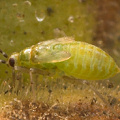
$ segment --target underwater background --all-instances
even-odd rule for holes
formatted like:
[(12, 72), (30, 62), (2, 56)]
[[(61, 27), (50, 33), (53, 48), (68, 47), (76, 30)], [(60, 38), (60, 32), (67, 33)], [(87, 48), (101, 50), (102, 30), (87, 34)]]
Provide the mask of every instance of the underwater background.
[[(98, 46), (112, 56), (112, 57), (120, 67), (120, 0), (28, 0), (0, 0), (0, 48), (10, 56), (13, 52), (19, 52), (25, 48), (36, 44), (39, 42), (62, 37), (67, 36), (71, 36), (75, 38), (75, 40), (89, 43)], [(16, 113), (17, 118), (13, 113), (15, 106), (17, 106), (16, 111), (20, 108), (18, 99), (22, 101), (21, 104), (24, 104), (27, 112), (31, 110), (25, 105), (31, 104), (31, 101), (27, 101), (31, 98), (31, 90), (27, 94), (26, 91), (30, 88), (29, 83), (29, 74), (19, 75), (22, 73), (17, 72), (19, 79), (22, 79), (22, 84), (17, 80), (15, 91), (21, 86), (20, 90), (16, 96), (16, 92), (8, 92), (6, 96), (5, 92), (12, 87), (12, 68), (4, 64), (0, 63), (0, 78), (1, 108), (4, 107), (3, 113), (1, 113), (4, 119), (8, 118), (12, 120), (17, 119), (30, 120), (35, 119), (46, 119), (55, 120), (64, 119), (75, 120), (84, 119), (80, 117), (82, 116), (87, 119), (97, 120), (98, 118), (94, 116), (92, 113), (96, 114), (96, 108), (99, 108), (96, 104), (100, 102), (94, 104), (92, 110), (90, 105), (97, 100), (90, 88), (86, 86), (79, 86), (78, 81), (66, 81), (56, 78), (60, 75), (55, 75), (53, 78), (49, 77), (44, 78), (43, 76), (39, 75), (36, 84), (41, 85), (36, 87), (36, 93), (38, 93), (37, 101), (34, 106), (38, 107), (41, 111), (35, 113), (30, 119), (30, 113), (25, 112), (26, 118), (22, 117), (18, 118), (21, 114)], [(107, 97), (105, 97), (109, 102), (114, 99), (118, 102), (115, 102), (117, 112), (120, 112), (119, 104), (120, 100), (119, 83), (120, 85), (120, 73), (114, 77), (107, 80), (97, 81), (93, 81), (93, 86), (94, 86)], [(41, 105), (45, 106), (45, 110), (50, 109), (56, 107), (56, 103), (62, 103), (62, 107), (60, 106), (59, 113), (57, 110), (50, 113), (51, 116), (45, 114), (44, 110), (37, 106)], [(113, 116), (113, 120), (118, 119), (113, 115), (103, 114), (101, 113), (97, 115), (99, 118), (101, 114), (101, 120), (108, 119)], [(85, 102), (85, 106), (83, 105), (81, 110), (81, 106), (75, 109), (75, 111), (71, 111), (75, 105), (81, 104), (80, 99)], [(83, 113), (79, 114), (78, 111), (82, 111), (83, 107), (86, 110), (88, 106), (89, 112), (88, 116), (88, 112), (84, 111)], [(6, 113), (6, 103), (9, 107), (10, 114)], [(68, 113), (65, 114), (64, 111), (66, 106), (68, 107)], [(107, 111), (107, 108), (100, 108), (100, 111)], [(7, 60), (1, 54), (0, 59)], [(12, 105), (8, 105), (10, 101), (12, 101)], [(26, 96), (23, 100), (24, 93), (26, 93)], [(61, 110), (63, 114), (59, 114)], [(86, 113), (86, 117), (82, 115)], [(41, 114), (42, 118), (37, 113)], [(56, 116), (51, 113), (56, 113)], [(38, 117), (32, 117), (36, 115)], [(68, 103), (64, 105), (63, 103)], [(21, 107), (20, 109), (24, 111)], [(61, 118), (57, 116), (62, 116)], [(7, 116), (11, 115), (11, 117)], [(66, 116), (70, 116), (67, 118)], [(37, 89), (40, 88), (41, 90)], [(42, 80), (45, 79), (45, 81)], [(93, 115), (93, 118), (91, 116)]]

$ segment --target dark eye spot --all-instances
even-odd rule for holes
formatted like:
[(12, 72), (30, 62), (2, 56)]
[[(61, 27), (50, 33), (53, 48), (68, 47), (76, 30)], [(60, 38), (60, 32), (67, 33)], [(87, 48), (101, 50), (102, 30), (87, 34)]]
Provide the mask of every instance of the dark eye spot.
[(14, 68), (15, 62), (14, 58), (10, 58), (9, 60), (9, 64), (12, 68), (13, 66)]

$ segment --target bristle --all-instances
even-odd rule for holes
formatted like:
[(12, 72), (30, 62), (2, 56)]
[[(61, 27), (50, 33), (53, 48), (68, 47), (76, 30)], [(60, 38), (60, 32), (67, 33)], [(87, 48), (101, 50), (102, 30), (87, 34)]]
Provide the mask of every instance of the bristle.
[(8, 58), (8, 55), (0, 49), (0, 53), (2, 53), (2, 55), (6, 58)]

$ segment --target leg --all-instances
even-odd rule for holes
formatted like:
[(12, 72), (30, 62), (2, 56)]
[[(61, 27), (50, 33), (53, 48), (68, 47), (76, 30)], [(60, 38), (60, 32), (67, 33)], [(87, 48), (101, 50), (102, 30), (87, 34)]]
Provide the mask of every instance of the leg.
[(33, 94), (33, 98), (34, 102), (36, 98), (35, 88), (35, 85), (33, 79), (33, 70), (34, 69), (30, 68), (30, 83)]
[(16, 77), (15, 73), (15, 69), (13, 67), (12, 73), (13, 85), (13, 89), (15, 86), (15, 77)]
[[(13, 77), (14, 88), (15, 86), (15, 81), (17, 78), (17, 76), (15, 74), (15, 70), (18, 71), (22, 72), (20, 73), (29, 72), (30, 70), (24, 67), (16, 66), (13, 68), (12, 79)], [(17, 89), (20, 90), (22, 85), (21, 86), (22, 82), (22, 78), (19, 79), (19, 84)]]
[(30, 85), (33, 93), (34, 101), (36, 97), (35, 88), (35, 83), (33, 78), (33, 74), (37, 74), (46, 75), (50, 75), (50, 73), (48, 71), (39, 69), (31, 68), (30, 69), (23, 67), (19, 66), (15, 66), (14, 69), (19, 71), (26, 72), (30, 74)]
[(29, 73), (31, 69), (32, 73), (37, 74), (46, 75), (50, 75), (50, 72), (46, 71), (48, 70), (44, 70), (33, 68), (27, 69), (29, 68), (19, 66), (15, 66), (14, 69), (20, 71), (28, 73)]
[(25, 72), (29, 73), (29, 69), (25, 67), (17, 66), (16, 67), (15, 65), (14, 70), (18, 71)]
[[(29, 69), (24, 67), (21, 67), (21, 66), (16, 66), (14, 67), (14, 70), (20, 71), (20, 72), (25, 72), (30, 74), (30, 85), (33, 93), (33, 96), (35, 98), (35, 89), (34, 89), (34, 84), (33, 83), (35, 83), (33, 82), (33, 75), (32, 74), (33, 74), (33, 72), (32, 69)], [(15, 81), (15, 80), (14, 80)], [(15, 83), (15, 82), (14, 83)]]
[[(36, 80), (33, 80), (33, 73), (38, 74), (47, 75), (51, 74), (50, 73), (44, 70), (37, 69), (33, 68), (30, 68), (30, 79), (31, 87), (33, 94), (33, 98), (34, 96), (33, 100), (35, 101), (36, 99), (36, 95), (35, 86), (35, 82), (34, 81)], [(50, 93), (50, 95), (51, 95), (51, 94)]]
[(34, 101), (36, 97), (35, 91), (33, 77), (34, 69), (30, 68), (30, 69), (23, 67), (19, 66), (15, 66), (14, 69), (19, 71), (29, 73), (30, 75), (30, 84), (33, 94), (32, 96), (34, 97)]

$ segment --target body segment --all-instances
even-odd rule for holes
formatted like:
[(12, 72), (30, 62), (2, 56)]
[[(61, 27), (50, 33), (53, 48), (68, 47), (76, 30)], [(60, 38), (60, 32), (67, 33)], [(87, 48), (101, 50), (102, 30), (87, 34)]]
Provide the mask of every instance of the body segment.
[(69, 44), (63, 45), (62, 44), (63, 49), (64, 49), (68, 51), (71, 53), (71, 58), (67, 60), (62, 62), (56, 63), (57, 67), (66, 73), (71, 76), (73, 76), (80, 79), (92, 80), (96, 80), (105, 79), (114, 76), (118, 71), (119, 73), (119, 69), (112, 58), (110, 56), (100, 49), (92, 45), (86, 43), (80, 42), (74, 42)]
[(15, 65), (18, 66), (23, 66), (29, 68), (33, 67), (34, 68), (45, 69), (49, 68), (52, 69), (55, 67), (62, 71), (69, 76), (72, 76), (76, 78), (90, 80), (96, 80), (105, 79), (113, 76), (119, 72), (120, 72), (119, 68), (118, 67), (112, 58), (106, 53), (102, 50), (97, 47), (93, 46), (93, 45), (82, 42), (74, 41), (74, 39), (73, 38), (65, 37), (63, 38), (61, 38), (54, 40), (42, 42), (39, 43), (23, 50), (14, 57), (16, 55), (14, 54), (9, 58), (13, 57), (12, 58), (16, 59)]

